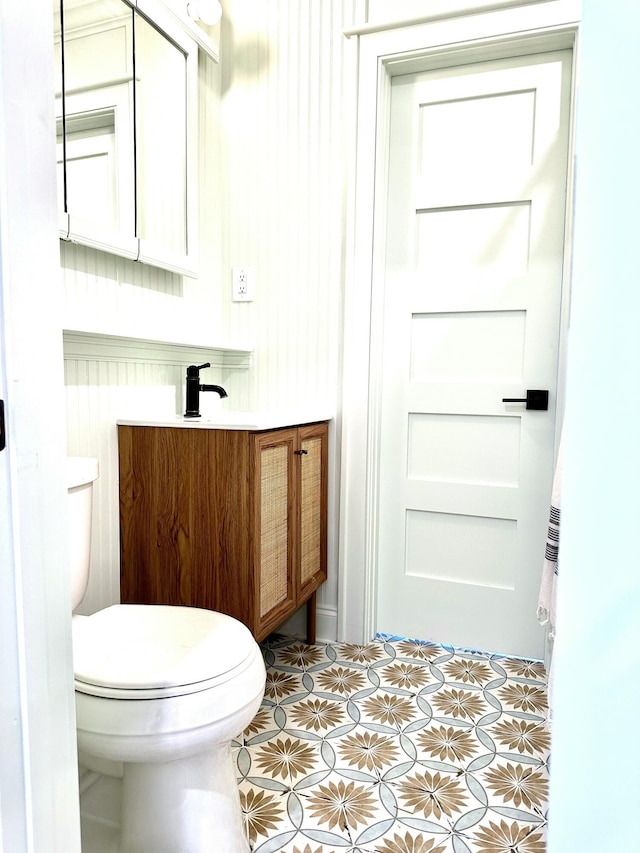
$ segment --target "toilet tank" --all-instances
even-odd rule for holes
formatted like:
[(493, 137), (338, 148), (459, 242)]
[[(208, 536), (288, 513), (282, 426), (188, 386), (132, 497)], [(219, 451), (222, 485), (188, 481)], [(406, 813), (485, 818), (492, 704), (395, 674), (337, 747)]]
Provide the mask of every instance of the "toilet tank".
[(99, 474), (99, 464), (97, 459), (88, 457), (67, 457), (68, 524), (69, 528), (69, 556), (71, 575), (72, 611), (80, 604), (85, 594), (89, 579), (92, 511), (93, 485)]

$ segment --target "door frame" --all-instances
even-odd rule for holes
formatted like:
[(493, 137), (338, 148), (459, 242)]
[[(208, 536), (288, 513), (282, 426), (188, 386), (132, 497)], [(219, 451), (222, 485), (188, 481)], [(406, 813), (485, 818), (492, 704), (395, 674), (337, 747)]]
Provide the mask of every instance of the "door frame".
[[(573, 50), (573, 67), (560, 340), (558, 372), (558, 403), (556, 413), (556, 453), (562, 424), (567, 335), (569, 315), (573, 168), (573, 140), (579, 7), (577, 0), (561, 1), (508, 10), (491, 15), (447, 18), (371, 33), (358, 35), (358, 107), (355, 122), (355, 141), (351, 156), (344, 315), (344, 349), (340, 513), (338, 638), (350, 642), (366, 642), (376, 634), (377, 565), (378, 498), (382, 395), (383, 312), (391, 88), (394, 76), (461, 64), (563, 49)], [(541, 542), (541, 568), (544, 546)]]

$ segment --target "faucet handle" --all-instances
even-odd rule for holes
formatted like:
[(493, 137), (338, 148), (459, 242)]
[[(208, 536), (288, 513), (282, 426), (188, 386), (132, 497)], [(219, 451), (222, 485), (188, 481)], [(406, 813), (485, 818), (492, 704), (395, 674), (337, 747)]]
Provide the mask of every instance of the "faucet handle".
[(187, 371), (187, 378), (199, 378), (199, 372), (200, 370), (211, 366), (210, 363), (205, 363), (201, 365), (192, 365), (188, 366)]

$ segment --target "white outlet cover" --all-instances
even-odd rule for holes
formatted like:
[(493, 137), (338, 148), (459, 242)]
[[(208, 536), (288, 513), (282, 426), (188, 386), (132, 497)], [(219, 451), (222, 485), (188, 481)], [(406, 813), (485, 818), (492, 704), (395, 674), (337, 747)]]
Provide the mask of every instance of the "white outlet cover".
[(248, 266), (240, 266), (232, 268), (233, 301), (247, 302), (253, 300), (253, 290), (254, 272), (252, 267)]

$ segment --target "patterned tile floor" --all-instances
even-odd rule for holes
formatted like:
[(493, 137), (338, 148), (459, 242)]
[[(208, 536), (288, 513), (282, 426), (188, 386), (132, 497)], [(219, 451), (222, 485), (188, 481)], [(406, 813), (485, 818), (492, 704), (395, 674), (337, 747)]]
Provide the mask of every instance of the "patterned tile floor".
[(549, 758), (545, 673), (543, 664), (424, 643), (381, 637), (368, 645), (334, 644), (309, 646), (296, 639), (275, 636), (262, 645), (268, 672), (264, 702), (254, 721), (234, 744), (242, 806), (253, 853), (545, 853)]

